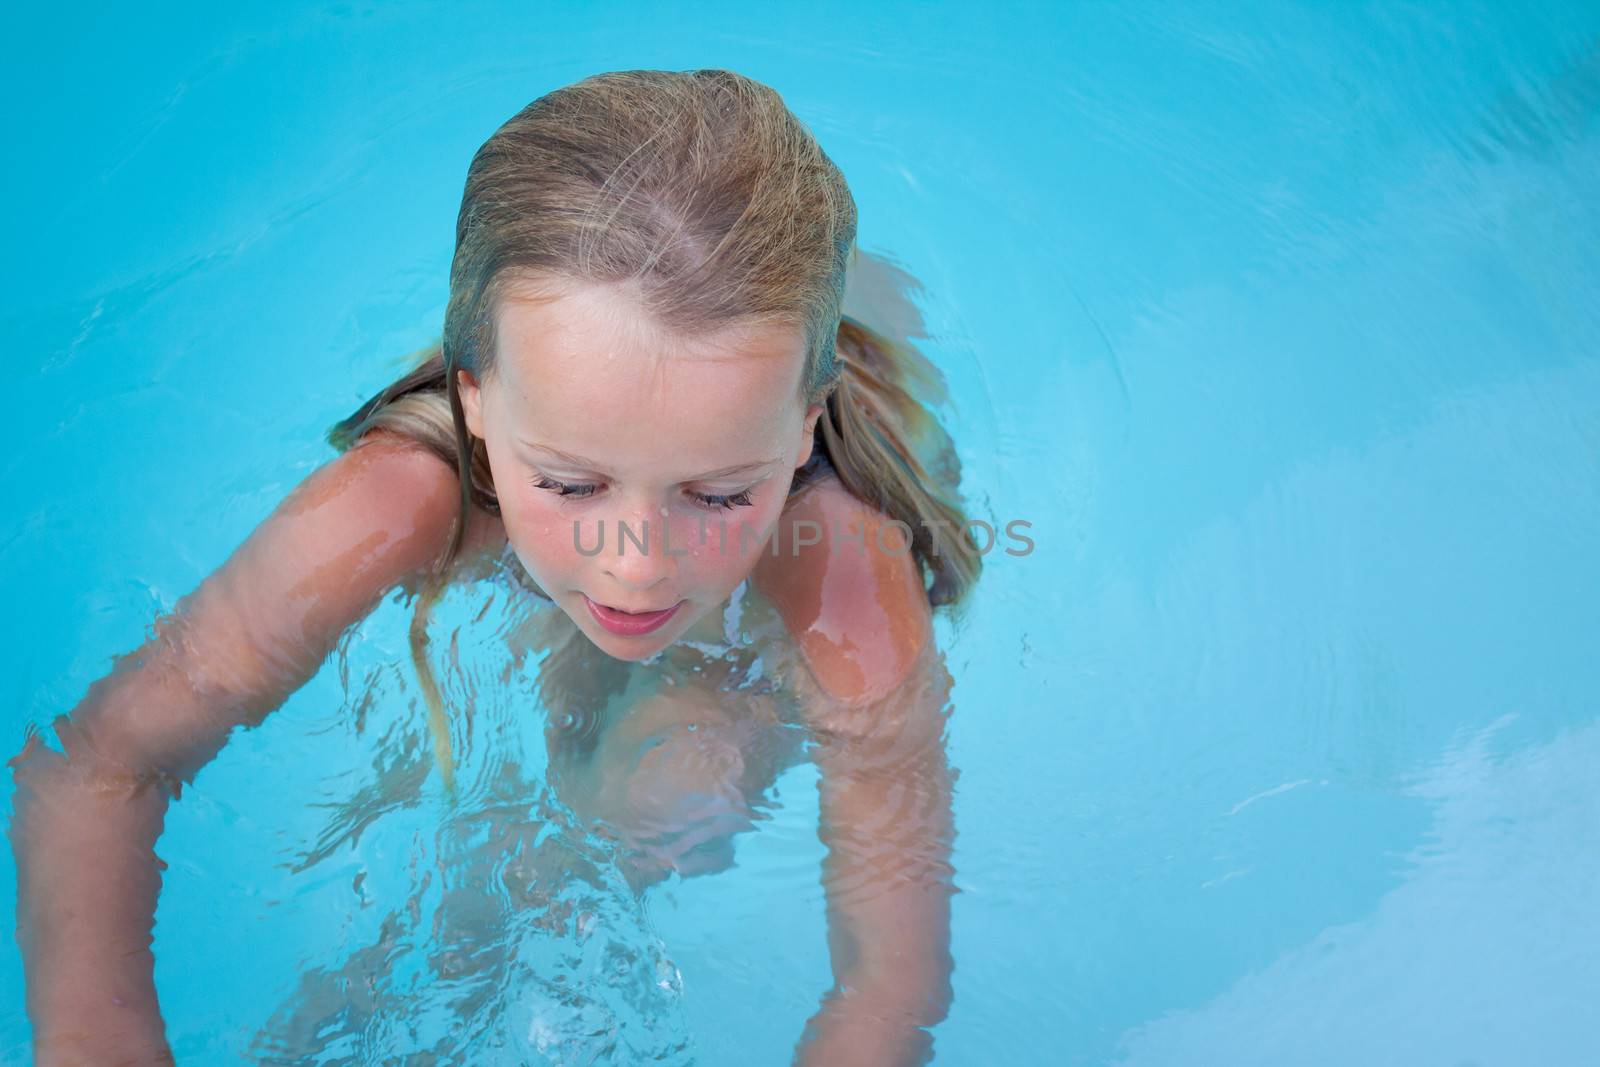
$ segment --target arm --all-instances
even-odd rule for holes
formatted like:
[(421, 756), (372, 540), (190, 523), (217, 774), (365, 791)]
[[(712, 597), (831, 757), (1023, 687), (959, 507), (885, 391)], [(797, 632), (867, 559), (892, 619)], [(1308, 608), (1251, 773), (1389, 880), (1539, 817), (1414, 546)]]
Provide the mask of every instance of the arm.
[(257, 724), (315, 672), (344, 628), (364, 615), (389, 588), (430, 568), (448, 542), (458, 491), (453, 473), (440, 460), (391, 438), (374, 438), (319, 469), (294, 491), (210, 577), (155, 626), (146, 644), (117, 660), (111, 673), (93, 684), (78, 707), (54, 722), (64, 755), (31, 736), (11, 765), (16, 785), (10, 834), (18, 874), (18, 928), (37, 1063), (171, 1063), (153, 981), (152, 930), (162, 864), (153, 852), (169, 801), (223, 745), (234, 726)]
[(778, 605), (801, 653), (798, 669), (789, 672), (816, 741), (814, 756), (820, 771), (821, 836), (827, 848), (823, 873), (834, 984), (809, 1022), (795, 1054), (800, 1067), (894, 1067), (927, 1063), (933, 1043), (928, 1029), (942, 1020), (951, 1001), (949, 931), (952, 866), (951, 771), (947, 764), (943, 734), (950, 681), (932, 637), (930, 613), (920, 574), (911, 559), (857, 545), (875, 546), (882, 517), (835, 485), (811, 490), (791, 509), (793, 519), (815, 521), (824, 538), (785, 565), (764, 559), (756, 572), (756, 585)]
[(949, 928), (953, 869), (950, 863), (952, 773), (947, 763), (943, 735), (948, 676), (931, 644), (916, 670), (894, 695), (851, 708), (824, 699), (815, 709), (821, 807), (821, 836), (828, 849), (823, 869), (830, 951), (835, 983), (808, 1024), (796, 1058), (801, 1065), (894, 1067), (925, 1064), (931, 1058), (932, 1036), (927, 1030), (943, 1019), (951, 1002)]

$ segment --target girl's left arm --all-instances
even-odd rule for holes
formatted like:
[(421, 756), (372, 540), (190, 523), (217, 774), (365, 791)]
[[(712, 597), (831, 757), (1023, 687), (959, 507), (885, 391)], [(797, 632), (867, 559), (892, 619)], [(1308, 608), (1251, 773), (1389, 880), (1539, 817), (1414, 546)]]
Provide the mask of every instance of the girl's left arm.
[(834, 984), (811, 1019), (797, 1048), (798, 1065), (895, 1067), (926, 1064), (932, 1055), (931, 1027), (944, 1019), (951, 1001), (950, 899), (954, 889), (950, 853), (953, 831), (951, 800), (953, 774), (947, 763), (943, 733), (948, 677), (931, 641), (916, 670), (893, 695), (849, 709), (825, 700), (817, 712), (815, 757), (820, 770), (821, 836), (827, 848), (823, 876)]
[(930, 1028), (943, 1019), (951, 1002), (950, 901), (953, 890), (951, 797), (953, 774), (946, 760), (944, 729), (951, 681), (933, 638), (930, 611), (919, 570), (908, 556), (876, 551), (883, 517), (841, 492), (810, 494), (795, 511), (825, 531), (823, 541), (783, 565), (765, 560), (757, 575), (758, 585), (780, 606), (803, 656), (791, 679), (816, 743), (813, 754), (820, 771), (820, 835), (826, 847), (823, 874), (833, 983), (797, 1045), (795, 1063), (803, 1067), (894, 1067), (927, 1063), (932, 1051)]

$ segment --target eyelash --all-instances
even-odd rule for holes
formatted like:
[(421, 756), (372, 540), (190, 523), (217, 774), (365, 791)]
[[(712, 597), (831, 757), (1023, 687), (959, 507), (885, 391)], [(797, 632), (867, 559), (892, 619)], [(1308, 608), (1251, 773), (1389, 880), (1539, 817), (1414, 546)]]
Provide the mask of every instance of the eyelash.
[[(735, 507), (751, 506), (753, 502), (750, 497), (751, 488), (736, 493), (726, 494), (713, 494), (689, 493), (699, 506), (712, 510), (730, 510)], [(565, 483), (540, 475), (532, 478), (532, 484), (537, 488), (554, 492), (563, 497), (585, 498), (593, 495), (600, 488), (592, 483)]]

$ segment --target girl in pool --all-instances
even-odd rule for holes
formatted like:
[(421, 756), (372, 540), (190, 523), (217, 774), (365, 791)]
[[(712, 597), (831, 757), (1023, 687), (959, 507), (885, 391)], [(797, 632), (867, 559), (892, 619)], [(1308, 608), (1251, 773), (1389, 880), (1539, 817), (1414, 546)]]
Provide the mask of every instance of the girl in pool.
[[(763, 724), (788, 717), (804, 727), (819, 770), (829, 944), (835, 980), (796, 1044), (796, 1062), (827, 1065), (924, 1063), (949, 1001), (950, 777), (942, 745), (949, 680), (931, 636), (931, 609), (958, 603), (979, 572), (954, 491), (957, 470), (948, 441), (913, 395), (920, 357), (841, 313), (856, 229), (854, 202), (839, 171), (771, 89), (725, 70), (601, 74), (540, 98), (501, 127), (472, 159), (460, 208), (442, 345), (329, 434), (342, 454), (313, 474), (56, 727), (64, 756), (32, 737), (12, 763), (18, 790), (11, 834), (19, 868), (19, 926), (38, 1063), (170, 1063), (153, 981), (151, 935), (161, 867), (153, 852), (168, 803), (239, 725), (255, 725), (316, 672), (342, 633), (396, 586), (420, 593), (412, 640), (445, 788), (453, 788), (447, 713), (426, 662), (428, 611), (444, 587), (509, 558), (528, 593), (559, 608), (539, 613), (552, 782), (574, 812), (621, 843), (634, 884), (726, 866), (726, 838), (784, 762), (756, 742)], [(765, 648), (730, 648), (729, 612), (777, 621)], [(759, 656), (772, 687), (733, 685)]]

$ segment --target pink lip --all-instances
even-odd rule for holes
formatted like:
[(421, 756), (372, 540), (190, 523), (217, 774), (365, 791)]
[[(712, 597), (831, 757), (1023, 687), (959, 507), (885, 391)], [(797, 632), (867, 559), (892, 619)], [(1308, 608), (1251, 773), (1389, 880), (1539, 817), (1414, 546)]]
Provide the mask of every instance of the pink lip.
[(638, 636), (654, 631), (667, 622), (682, 605), (682, 601), (665, 610), (642, 613), (631, 613), (599, 604), (584, 595), (585, 603), (597, 622), (609, 631), (622, 636)]

